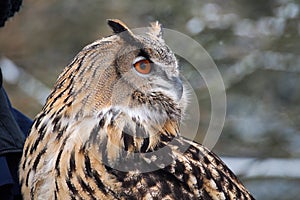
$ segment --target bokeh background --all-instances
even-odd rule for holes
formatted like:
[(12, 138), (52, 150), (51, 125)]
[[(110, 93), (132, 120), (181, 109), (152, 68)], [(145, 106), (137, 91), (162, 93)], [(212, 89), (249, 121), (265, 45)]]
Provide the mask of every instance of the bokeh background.
[[(131, 27), (143, 27), (153, 21), (158, 20), (167, 28), (179, 31), (191, 37), (202, 45), (211, 56), (221, 73), (226, 87), (227, 101), (227, 115), (222, 135), (213, 150), (230, 163), (232, 167), (257, 199), (298, 199), (300, 195), (300, 71), (300, 0), (255, 0), (251, 1), (241, 0), (177, 0), (153, 1), (113, 0), (109, 1), (91, 0), (52, 0), (46, 1), (24, 0), (21, 10), (0, 29), (0, 63), (5, 79), (4, 85), (14, 106), (32, 118), (38, 113), (49, 91), (61, 71), (83, 47), (94, 40), (112, 34), (106, 23), (107, 18), (120, 18)], [(179, 58), (183, 70), (198, 96), (201, 113), (200, 126), (196, 140), (201, 142), (208, 125), (210, 117), (210, 99), (204, 82), (196, 73), (192, 73), (188, 63)]]

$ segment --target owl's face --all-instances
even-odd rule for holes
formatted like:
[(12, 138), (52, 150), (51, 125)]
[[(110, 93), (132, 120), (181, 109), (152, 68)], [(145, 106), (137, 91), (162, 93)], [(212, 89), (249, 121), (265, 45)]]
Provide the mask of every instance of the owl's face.
[[(149, 100), (148, 105), (148, 109), (156, 105), (153, 104), (169, 104), (180, 110), (184, 109), (185, 103), (185, 94), (184, 87), (181, 80), (177, 61), (174, 54), (165, 43), (161, 34), (161, 27), (158, 23), (152, 24), (152, 27), (147, 29), (145, 33), (136, 34), (132, 33), (125, 25), (118, 21), (109, 25), (118, 29), (114, 31), (117, 35), (111, 36), (117, 38), (114, 42), (116, 46), (121, 43), (120, 48), (117, 52), (114, 61), (115, 67), (118, 72), (120, 77), (113, 87), (112, 105), (127, 106), (132, 108), (140, 105), (137, 104), (143, 104)], [(118, 33), (119, 28), (120, 30), (126, 29), (126, 31)], [(165, 109), (159, 106), (158, 105), (156, 109)], [(142, 98), (138, 99), (141, 94)], [(123, 89), (125, 85), (127, 89)]]
[[(183, 94), (183, 86), (179, 74), (178, 65), (175, 56), (165, 44), (163, 40), (154, 37), (152, 38), (141, 36), (135, 37), (141, 42), (142, 46), (134, 44), (130, 47), (121, 48), (117, 55), (118, 55), (115, 60), (116, 68), (118, 68), (121, 75), (120, 84), (128, 84), (127, 93), (128, 95), (137, 90), (141, 92), (147, 96), (152, 93), (160, 93), (171, 99), (175, 102), (180, 102)], [(125, 91), (120, 91), (118, 88), (114, 87), (114, 92), (122, 93)], [(122, 103), (120, 102), (114, 102), (117, 103)], [(124, 102), (123, 98), (122, 102)]]

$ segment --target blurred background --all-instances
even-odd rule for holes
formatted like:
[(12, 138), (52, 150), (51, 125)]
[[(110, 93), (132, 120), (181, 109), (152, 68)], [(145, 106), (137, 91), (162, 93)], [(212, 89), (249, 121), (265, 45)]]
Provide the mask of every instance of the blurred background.
[[(225, 84), (227, 97), (227, 115), (222, 135), (213, 150), (225, 160), (238, 175), (257, 199), (298, 199), (300, 194), (300, 55), (300, 1), (292, 0), (267, 0), (263, 1), (229, 0), (193, 0), (137, 1), (63, 0), (40, 1), (36, 0), (23, 0), (23, 5), (20, 11), (6, 23), (5, 27), (0, 29), (0, 63), (4, 78), (4, 85), (14, 106), (32, 118), (39, 112), (56, 79), (61, 71), (84, 46), (97, 39), (112, 34), (106, 23), (107, 18), (119, 18), (132, 27), (143, 27), (156, 20), (160, 21), (165, 28), (174, 29), (191, 37), (202, 45), (211, 56), (221, 73)], [(210, 115), (210, 98), (203, 80), (190, 71), (189, 63), (179, 58), (184, 73), (197, 93), (201, 114), (200, 126), (196, 140), (200, 142), (208, 126)]]

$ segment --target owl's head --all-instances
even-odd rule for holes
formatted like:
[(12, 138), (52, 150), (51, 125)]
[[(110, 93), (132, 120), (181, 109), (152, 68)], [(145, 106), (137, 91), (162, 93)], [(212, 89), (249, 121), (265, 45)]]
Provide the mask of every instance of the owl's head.
[[(162, 30), (161, 25), (157, 22), (146, 28), (131, 30), (122, 22), (118, 20), (108, 20), (108, 25), (113, 29), (113, 35), (104, 38), (96, 41), (85, 47), (74, 59), (71, 63), (64, 71), (57, 81), (55, 91), (48, 97), (54, 99), (59, 96), (60, 103), (70, 107), (66, 112), (68, 114), (85, 115), (89, 115), (108, 108), (114, 107), (126, 110), (129, 113), (134, 113), (140, 117), (151, 118), (169, 117), (180, 121), (181, 116), (186, 104), (186, 92), (183, 84), (181, 80), (177, 61), (174, 54), (165, 43), (162, 37)], [(50, 106), (55, 107), (55, 102)]]

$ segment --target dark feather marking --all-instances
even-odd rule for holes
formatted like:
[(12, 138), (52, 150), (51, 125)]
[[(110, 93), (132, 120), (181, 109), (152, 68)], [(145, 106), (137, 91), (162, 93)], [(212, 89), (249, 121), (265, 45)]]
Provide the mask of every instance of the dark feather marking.
[(137, 182), (137, 180), (133, 179), (133, 178), (125, 180), (123, 180), (127, 177), (126, 176), (122, 176), (122, 178), (118, 178), (120, 179), (118, 180), (122, 182), (122, 187), (125, 188), (134, 188), (136, 186)]
[[(184, 195), (183, 192), (182, 188), (179, 187), (174, 185), (173, 188), (172, 186), (174, 196), (178, 198), (179, 199), (184, 199), (183, 196)], [(190, 199), (188, 198), (187, 198), (185, 199)]]
[[(222, 185), (223, 183), (222, 182), (218, 177), (212, 176), (213, 181), (215, 182), (217, 187), (218, 191), (221, 191), (219, 192), (223, 191), (223, 186)], [(218, 174), (219, 174), (219, 173), (217, 170)]]
[(57, 176), (60, 176), (60, 167), (59, 167), (61, 156), (65, 146), (66, 142), (69, 137), (68, 135), (67, 137), (65, 137), (60, 148), (57, 158), (56, 157), (55, 167), (57, 174)]
[(145, 173), (144, 175), (144, 179), (146, 183), (148, 188), (150, 188), (156, 185), (156, 182), (152, 177), (151, 178), (149, 174)]
[(105, 166), (105, 167), (107, 171), (107, 173), (111, 174), (111, 175), (115, 176), (116, 180), (119, 180), (117, 181), (124, 183), (122, 184), (125, 188), (125, 184), (127, 188), (129, 185), (134, 186), (136, 183), (136, 179), (125, 180), (128, 176), (128, 172), (119, 171), (110, 167), (106, 165)]
[(100, 128), (104, 128), (103, 127), (105, 123), (105, 118), (104, 117), (100, 120), (99, 124)]
[(88, 155), (84, 155), (84, 157), (85, 161), (84, 159), (85, 165), (85, 173), (88, 177), (92, 177), (93, 173), (92, 175), (92, 170), (89, 156)]
[(141, 146), (141, 151), (142, 153), (146, 153), (147, 150), (149, 146), (149, 138), (145, 138), (143, 141), (142, 148)]
[(55, 114), (55, 115), (59, 115), (65, 108), (65, 106), (61, 106), (60, 110), (59, 108), (58, 110)]
[(203, 156), (203, 159), (204, 163), (208, 165), (209, 164), (211, 163), (207, 157), (206, 155), (204, 158)]
[(124, 147), (125, 151), (128, 151), (129, 147), (133, 145), (134, 140), (132, 134), (131, 136), (132, 132), (129, 128), (128, 126), (125, 126), (123, 130), (122, 131), (122, 136), (124, 144)]
[(176, 162), (175, 167), (175, 174), (176, 176), (180, 176), (182, 172), (186, 171), (185, 170), (185, 167), (183, 163), (177, 160), (174, 162)]
[(69, 161), (69, 165), (68, 174), (69, 178), (72, 178), (73, 174), (73, 172), (77, 171), (76, 170), (75, 155), (75, 150), (73, 149), (71, 153), (70, 159)]
[(97, 185), (100, 190), (106, 195), (109, 193), (113, 195), (115, 199), (121, 199), (119, 198), (118, 198), (118, 194), (115, 194), (117, 193), (109, 188), (105, 187), (105, 186), (102, 181), (101, 182), (100, 176), (97, 171), (93, 170), (93, 175), (95, 179)]
[(61, 156), (63, 151), (61, 150), (60, 150), (55, 163), (55, 167), (57, 174), (58, 178), (60, 175), (60, 167), (59, 167)]
[(192, 174), (196, 177), (197, 181), (197, 188), (199, 189), (203, 187), (203, 180), (201, 176), (202, 172), (201, 172), (199, 167), (194, 165), (194, 164), (191, 165), (192, 169)]
[(229, 183), (228, 186), (228, 190), (232, 191), (234, 187), (233, 184)]
[(242, 196), (242, 194), (245, 198), (245, 194), (243, 193), (241, 193), (240, 189), (236, 189), (235, 191), (236, 193), (237, 199), (240, 199)]
[(33, 145), (31, 146), (30, 153), (31, 154), (35, 151), (39, 143), (43, 138), (46, 132), (45, 129), (47, 125), (45, 122), (38, 130), (39, 135), (38, 136), (38, 137), (35, 141)]
[(73, 86), (68, 92), (68, 94), (66, 98), (64, 99), (63, 103), (66, 104), (68, 100), (72, 97), (71, 92), (73, 88)]
[(58, 199), (57, 195), (57, 191), (54, 191), (54, 199), (57, 200)]
[(53, 132), (57, 132), (60, 128), (61, 124), (61, 121), (60, 123), (61, 116), (56, 116), (52, 122), (53, 126), (54, 125), (52, 130)]
[(163, 195), (164, 196), (169, 195), (167, 194), (171, 194), (172, 191), (171, 190), (169, 183), (168, 183), (165, 181), (161, 181), (161, 192)]
[(26, 176), (25, 184), (28, 188), (29, 184), (28, 186), (29, 177), (31, 170), (30, 168)]
[[(56, 103), (58, 99), (60, 99), (63, 95), (69, 88), (70, 87), (72, 82), (73, 82), (73, 76), (70, 80), (70, 84), (65, 88), (53, 99), (49, 105), (49, 108), (52, 108), (55, 103)], [(55, 88), (55, 91), (60, 88), (59, 86), (59, 88)]]
[(172, 140), (172, 137), (164, 134), (160, 134), (160, 141), (163, 142), (168, 142)]
[(99, 189), (106, 195), (107, 195), (107, 191), (105, 190), (105, 186), (102, 181), (101, 182), (100, 175), (95, 171), (93, 171), (94, 180), (95, 180), (97, 187), (98, 185), (98, 189)]
[[(159, 170), (155, 173), (157, 173), (157, 176), (161, 177), (161, 178), (165, 183), (168, 179), (168, 181), (174, 184), (172, 188), (173, 190), (174, 196), (179, 199), (190, 199), (188, 198), (184, 198), (184, 194), (183, 191), (190, 191), (190, 190), (187, 184), (183, 180), (179, 179), (178, 180), (178, 176), (174, 176), (174, 174), (170, 173), (169, 168), (170, 167), (165, 167), (167, 168)], [(181, 181), (178, 181), (179, 180)]]
[(211, 180), (212, 178), (211, 172), (209, 171), (207, 167), (204, 167), (205, 171), (205, 175), (208, 180)]
[(206, 190), (203, 190), (202, 193), (203, 199), (208, 199), (208, 200), (212, 199), (212, 198)]
[(47, 149), (47, 146), (46, 146), (41, 150), (43, 151), (40, 151), (38, 155), (37, 155), (32, 167), (33, 170), (35, 171), (43, 154), (45, 154)]
[(31, 199), (34, 199), (34, 193), (35, 195), (34, 188), (35, 187), (31, 187), (30, 192)]
[(56, 140), (60, 140), (62, 136), (65, 132), (67, 128), (67, 126), (64, 127), (60, 130), (58, 130), (56, 138)]
[(183, 174), (182, 172), (183, 182), (187, 183), (190, 177), (190, 173), (189, 175), (188, 172), (184, 170), (183, 172), (182, 170)]
[(84, 55), (80, 57), (79, 60), (80, 60), (76, 69), (75, 72), (79, 71), (79, 70), (81, 67), (85, 58), (85, 56), (88, 54), (82, 54)]
[(71, 193), (75, 195), (79, 194), (78, 193), (78, 191), (75, 187), (71, 182), (70, 178), (67, 178), (66, 181), (67, 185), (70, 190), (70, 194)]
[[(29, 149), (29, 145), (27, 145), (25, 149), (24, 155), (27, 155)], [(24, 161), (22, 167), (23, 171), (25, 169), (26, 165), (26, 161)]]
[(80, 185), (84, 191), (88, 192), (91, 199), (97, 199), (92, 195), (94, 194), (94, 190), (87, 184), (89, 183), (84, 182), (82, 178), (79, 176), (77, 176), (78, 181)]
[[(82, 65), (82, 64), (86, 59), (87, 56), (87, 62), (85, 63), (89, 63), (89, 66), (85, 65), (85, 67), (79, 72), (78, 77), (80, 77), (80, 81), (82, 81), (82, 78), (85, 77), (84, 74), (85, 73), (89, 71), (94, 65), (94, 63), (98, 60), (94, 58), (99, 55), (99, 52), (95, 51), (94, 50), (91, 54), (91, 51), (87, 51), (81, 59), (80, 61), (80, 65)], [(92, 60), (94, 61), (91, 61)]]
[(35, 128), (38, 129), (38, 127), (43, 118), (46, 114), (43, 112), (40, 114), (39, 115), (36, 119), (34, 123), (35, 124)]
[(59, 192), (59, 187), (58, 186), (57, 179), (55, 179), (55, 189), (56, 191), (54, 192)]

